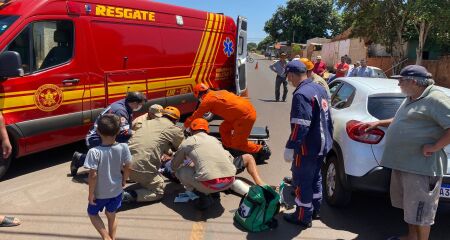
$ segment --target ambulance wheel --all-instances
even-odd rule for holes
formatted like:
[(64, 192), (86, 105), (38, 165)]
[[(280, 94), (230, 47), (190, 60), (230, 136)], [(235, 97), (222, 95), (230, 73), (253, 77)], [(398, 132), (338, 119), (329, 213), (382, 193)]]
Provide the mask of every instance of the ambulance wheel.
[(11, 164), (12, 156), (13, 154), (10, 155), (7, 159), (3, 159), (3, 157), (0, 153), (0, 179), (3, 178), (3, 177), (6, 173), (9, 168), (10, 164)]
[(349, 204), (351, 197), (351, 191), (345, 189), (342, 183), (340, 176), (340, 171), (344, 171), (338, 166), (338, 159), (335, 155), (331, 155), (327, 157), (326, 162), (322, 170), (322, 176), (323, 194), (325, 199), (329, 205), (338, 207), (339, 206), (345, 206)]

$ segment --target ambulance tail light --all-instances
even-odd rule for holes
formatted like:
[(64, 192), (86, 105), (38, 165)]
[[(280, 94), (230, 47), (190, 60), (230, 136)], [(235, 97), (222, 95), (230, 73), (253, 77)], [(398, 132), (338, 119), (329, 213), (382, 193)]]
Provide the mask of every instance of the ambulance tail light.
[(348, 135), (352, 140), (363, 143), (370, 144), (377, 144), (381, 141), (384, 136), (385, 132), (377, 128), (371, 130), (367, 132), (365, 130), (366, 128), (362, 122), (354, 120), (352, 120), (346, 123), (346, 131)]

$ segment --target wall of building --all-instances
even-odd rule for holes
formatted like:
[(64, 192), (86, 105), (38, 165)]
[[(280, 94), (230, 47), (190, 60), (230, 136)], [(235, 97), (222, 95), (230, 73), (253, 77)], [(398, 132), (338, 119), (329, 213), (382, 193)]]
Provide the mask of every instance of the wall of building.
[[(433, 75), (433, 79), (435, 80), (437, 85), (445, 87), (450, 88), (450, 71), (447, 70), (450, 69), (450, 56), (440, 58), (439, 60), (423, 60), (422, 65)], [(391, 71), (393, 60), (389, 57), (375, 57), (373, 58), (368, 58), (368, 65), (377, 67), (385, 71), (387, 76), (393, 75), (392, 69)], [(415, 64), (415, 60), (411, 60), (406, 62), (404, 66), (411, 64)]]

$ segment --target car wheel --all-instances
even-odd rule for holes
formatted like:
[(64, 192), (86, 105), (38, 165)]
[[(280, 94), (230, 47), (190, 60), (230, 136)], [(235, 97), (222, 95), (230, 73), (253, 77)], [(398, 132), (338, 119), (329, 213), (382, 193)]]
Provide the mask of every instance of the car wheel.
[(323, 181), (322, 179), (323, 188), (323, 192), (325, 199), (329, 205), (334, 206), (343, 206), (347, 205), (350, 201), (351, 195), (351, 191), (347, 190), (344, 188), (339, 175), (340, 168), (338, 164), (338, 160), (335, 155), (331, 155), (327, 158), (326, 163), (322, 169), (322, 173)]

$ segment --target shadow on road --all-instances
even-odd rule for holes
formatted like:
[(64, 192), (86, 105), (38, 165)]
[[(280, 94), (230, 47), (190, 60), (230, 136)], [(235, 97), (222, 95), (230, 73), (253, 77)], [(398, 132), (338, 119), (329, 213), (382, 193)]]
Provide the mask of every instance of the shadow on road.
[(185, 191), (183, 187), (179, 184), (173, 183), (168, 183), (166, 186), (164, 196), (161, 202), (163, 204), (167, 207), (173, 210), (182, 216), (184, 219), (197, 222), (200, 221), (205, 221), (208, 219), (212, 219), (220, 217), (224, 213), (224, 209), (221, 204), (219, 199), (215, 199), (214, 204), (206, 211), (200, 211), (195, 208), (192, 201), (185, 203), (174, 203), (175, 197), (180, 193)]
[[(388, 196), (370, 193), (357, 193), (352, 195), (352, 201), (349, 207), (343, 208), (333, 208), (324, 203), (321, 212), (322, 222), (332, 229), (348, 231), (359, 235), (354, 239), (361, 240), (372, 240), (386, 239), (391, 236), (403, 235), (407, 233), (407, 226), (403, 219), (403, 210), (392, 207)], [(450, 219), (447, 217), (450, 212), (450, 206), (447, 204), (440, 204), (436, 219), (436, 223), (432, 228), (430, 239), (448, 239), (448, 233), (447, 228), (450, 224)]]
[[(79, 142), (63, 146), (49, 150), (19, 158), (13, 160), (9, 169), (3, 179), (4, 180), (12, 179), (20, 176), (28, 174), (35, 171), (41, 170), (55, 166), (71, 160), (72, 155), (74, 151), (87, 152), (87, 149), (83, 140)], [(67, 169), (67, 173), (69, 173), (69, 169)]]
[[(277, 101), (273, 99), (258, 99), (259, 101), (268, 102), (277, 102)], [(284, 102), (280, 100), (281, 101), (278, 101), (280, 103), (284, 103)]]

